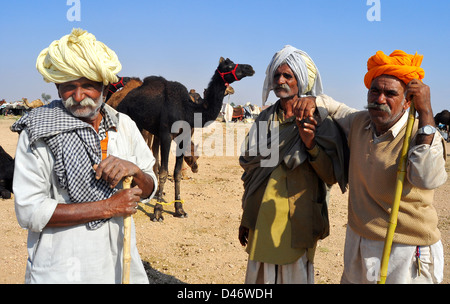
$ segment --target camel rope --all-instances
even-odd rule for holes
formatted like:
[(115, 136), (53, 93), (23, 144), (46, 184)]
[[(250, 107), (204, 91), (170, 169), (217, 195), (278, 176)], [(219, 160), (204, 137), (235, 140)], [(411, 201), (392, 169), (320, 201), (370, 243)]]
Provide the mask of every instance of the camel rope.
[(173, 200), (173, 201), (166, 203), (162, 202), (158, 202), (158, 204), (160, 204), (164, 206), (171, 205), (175, 203), (176, 202), (182, 203), (182, 204), (186, 201), (182, 200)]

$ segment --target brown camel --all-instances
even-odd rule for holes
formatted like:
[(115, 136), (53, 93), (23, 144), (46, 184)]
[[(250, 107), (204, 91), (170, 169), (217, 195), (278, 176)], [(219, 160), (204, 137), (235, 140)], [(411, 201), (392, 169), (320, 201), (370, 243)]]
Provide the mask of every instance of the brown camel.
[(138, 86), (142, 85), (142, 81), (138, 78), (132, 77), (133, 78), (123, 77), (129, 79), (120, 91), (116, 91), (109, 97), (107, 97), (106, 102), (107, 104), (116, 109), (118, 105), (129, 92), (135, 88), (140, 87)]
[(34, 100), (30, 103), (29, 103), (27, 98), (22, 98), (23, 101), (26, 106), (27, 107), (31, 109), (33, 109), (44, 105), (44, 103), (39, 99)]
[[(168, 81), (162, 77), (152, 76), (145, 78), (141, 86), (129, 92), (116, 109), (130, 116), (136, 123), (139, 129), (148, 131), (158, 137), (160, 143), (161, 165), (159, 173), (159, 185), (157, 195), (158, 202), (162, 202), (164, 186), (168, 175), (168, 163), (171, 141), (179, 136), (177, 146), (176, 161), (174, 173), (175, 191), (175, 217), (185, 217), (187, 213), (183, 210), (180, 192), (182, 158), (190, 147), (191, 132), (186, 132), (182, 127), (174, 131), (172, 127), (175, 122), (181, 122), (190, 127), (190, 131), (195, 127), (203, 127), (208, 123), (215, 120), (220, 113), (226, 89), (230, 83), (254, 74), (253, 68), (246, 64), (236, 64), (229, 59), (221, 59), (207, 88), (202, 105), (192, 102), (186, 87), (178, 82)], [(155, 220), (163, 220), (162, 213), (163, 209), (161, 204), (157, 203), (154, 208)], [(200, 120), (194, 124), (194, 116)]]
[[(195, 89), (191, 89), (189, 92), (189, 95), (193, 103), (202, 104), (204, 100), (203, 99), (200, 95), (200, 94), (195, 91)], [(227, 86), (227, 87), (225, 91), (225, 96), (234, 94), (234, 90), (231, 86)], [(205, 88), (203, 95), (205, 96), (206, 94), (206, 90)]]
[(129, 77), (120, 77), (118, 74), (117, 76), (119, 80), (115, 83), (110, 83), (108, 89), (108, 90), (105, 101), (109, 101), (108, 100), (112, 95), (125, 86), (130, 79)]

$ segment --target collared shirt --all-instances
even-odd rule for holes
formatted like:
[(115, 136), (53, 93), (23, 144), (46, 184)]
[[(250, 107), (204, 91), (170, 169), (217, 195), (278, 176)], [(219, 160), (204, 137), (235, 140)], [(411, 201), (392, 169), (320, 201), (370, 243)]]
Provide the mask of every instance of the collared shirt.
[[(57, 205), (71, 203), (67, 191), (60, 187), (53, 169), (55, 160), (49, 148), (43, 140), (38, 140), (33, 150), (29, 150), (29, 138), (27, 132), (22, 132), (19, 137), (16, 154), (16, 165), (14, 177), (15, 208), (18, 221), (21, 227), (28, 229), (28, 256), (25, 283), (120, 283), (122, 270), (123, 226), (123, 217), (113, 217), (98, 229), (93, 231), (88, 229), (85, 224), (68, 227), (46, 227)], [(109, 106), (105, 106), (104, 110), (111, 119), (116, 123), (117, 129), (109, 129), (108, 153), (115, 156), (132, 162), (152, 177), (156, 186), (158, 180), (152, 170), (155, 160), (151, 152), (133, 121), (127, 116), (116, 111)], [(130, 283), (148, 283), (148, 279), (142, 264), (136, 245), (134, 222), (132, 226)], [(150, 197), (156, 193), (156, 187)]]
[[(408, 119), (408, 111), (405, 111), (402, 116), (387, 132), (389, 132), (392, 134), (393, 138), (396, 138), (402, 128), (406, 123)], [(366, 128), (366, 129), (373, 128), (374, 142), (375, 143), (379, 142), (380, 138), (380, 136), (377, 136), (375, 130), (375, 128), (371, 122)]]

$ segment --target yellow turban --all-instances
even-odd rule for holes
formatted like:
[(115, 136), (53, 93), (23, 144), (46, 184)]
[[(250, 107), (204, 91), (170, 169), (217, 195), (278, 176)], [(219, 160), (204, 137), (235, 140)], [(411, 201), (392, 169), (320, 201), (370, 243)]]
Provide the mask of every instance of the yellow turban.
[(407, 84), (413, 79), (423, 80), (425, 74), (424, 70), (420, 66), (423, 59), (423, 55), (417, 55), (419, 54), (411, 55), (399, 50), (395, 50), (390, 56), (386, 56), (382, 51), (378, 51), (374, 56), (370, 57), (367, 63), (367, 67), (368, 71), (365, 76), (364, 80), (365, 86), (369, 89), (373, 79), (383, 74), (395, 76), (406, 84)]
[(71, 34), (64, 36), (59, 40), (53, 41), (48, 48), (44, 49), (39, 55), (36, 62), (36, 68), (43, 76), (46, 82), (62, 83), (75, 80), (84, 77), (92, 81), (101, 82), (105, 85), (119, 81), (117, 75), (122, 67), (115, 52), (108, 48), (105, 44), (96, 40), (95, 36), (81, 29), (73, 29)]

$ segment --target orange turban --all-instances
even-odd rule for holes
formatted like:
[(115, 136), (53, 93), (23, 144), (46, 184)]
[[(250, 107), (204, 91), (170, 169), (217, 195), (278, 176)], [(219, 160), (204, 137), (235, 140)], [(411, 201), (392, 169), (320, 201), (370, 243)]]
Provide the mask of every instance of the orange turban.
[(423, 79), (425, 74), (424, 70), (420, 66), (423, 59), (423, 55), (417, 55), (419, 54), (411, 55), (399, 50), (395, 50), (390, 56), (386, 56), (382, 51), (378, 51), (374, 56), (370, 57), (367, 63), (368, 72), (366, 74), (364, 78), (364, 83), (369, 90), (373, 79), (383, 74), (395, 76), (406, 84), (407, 84), (413, 79)]

